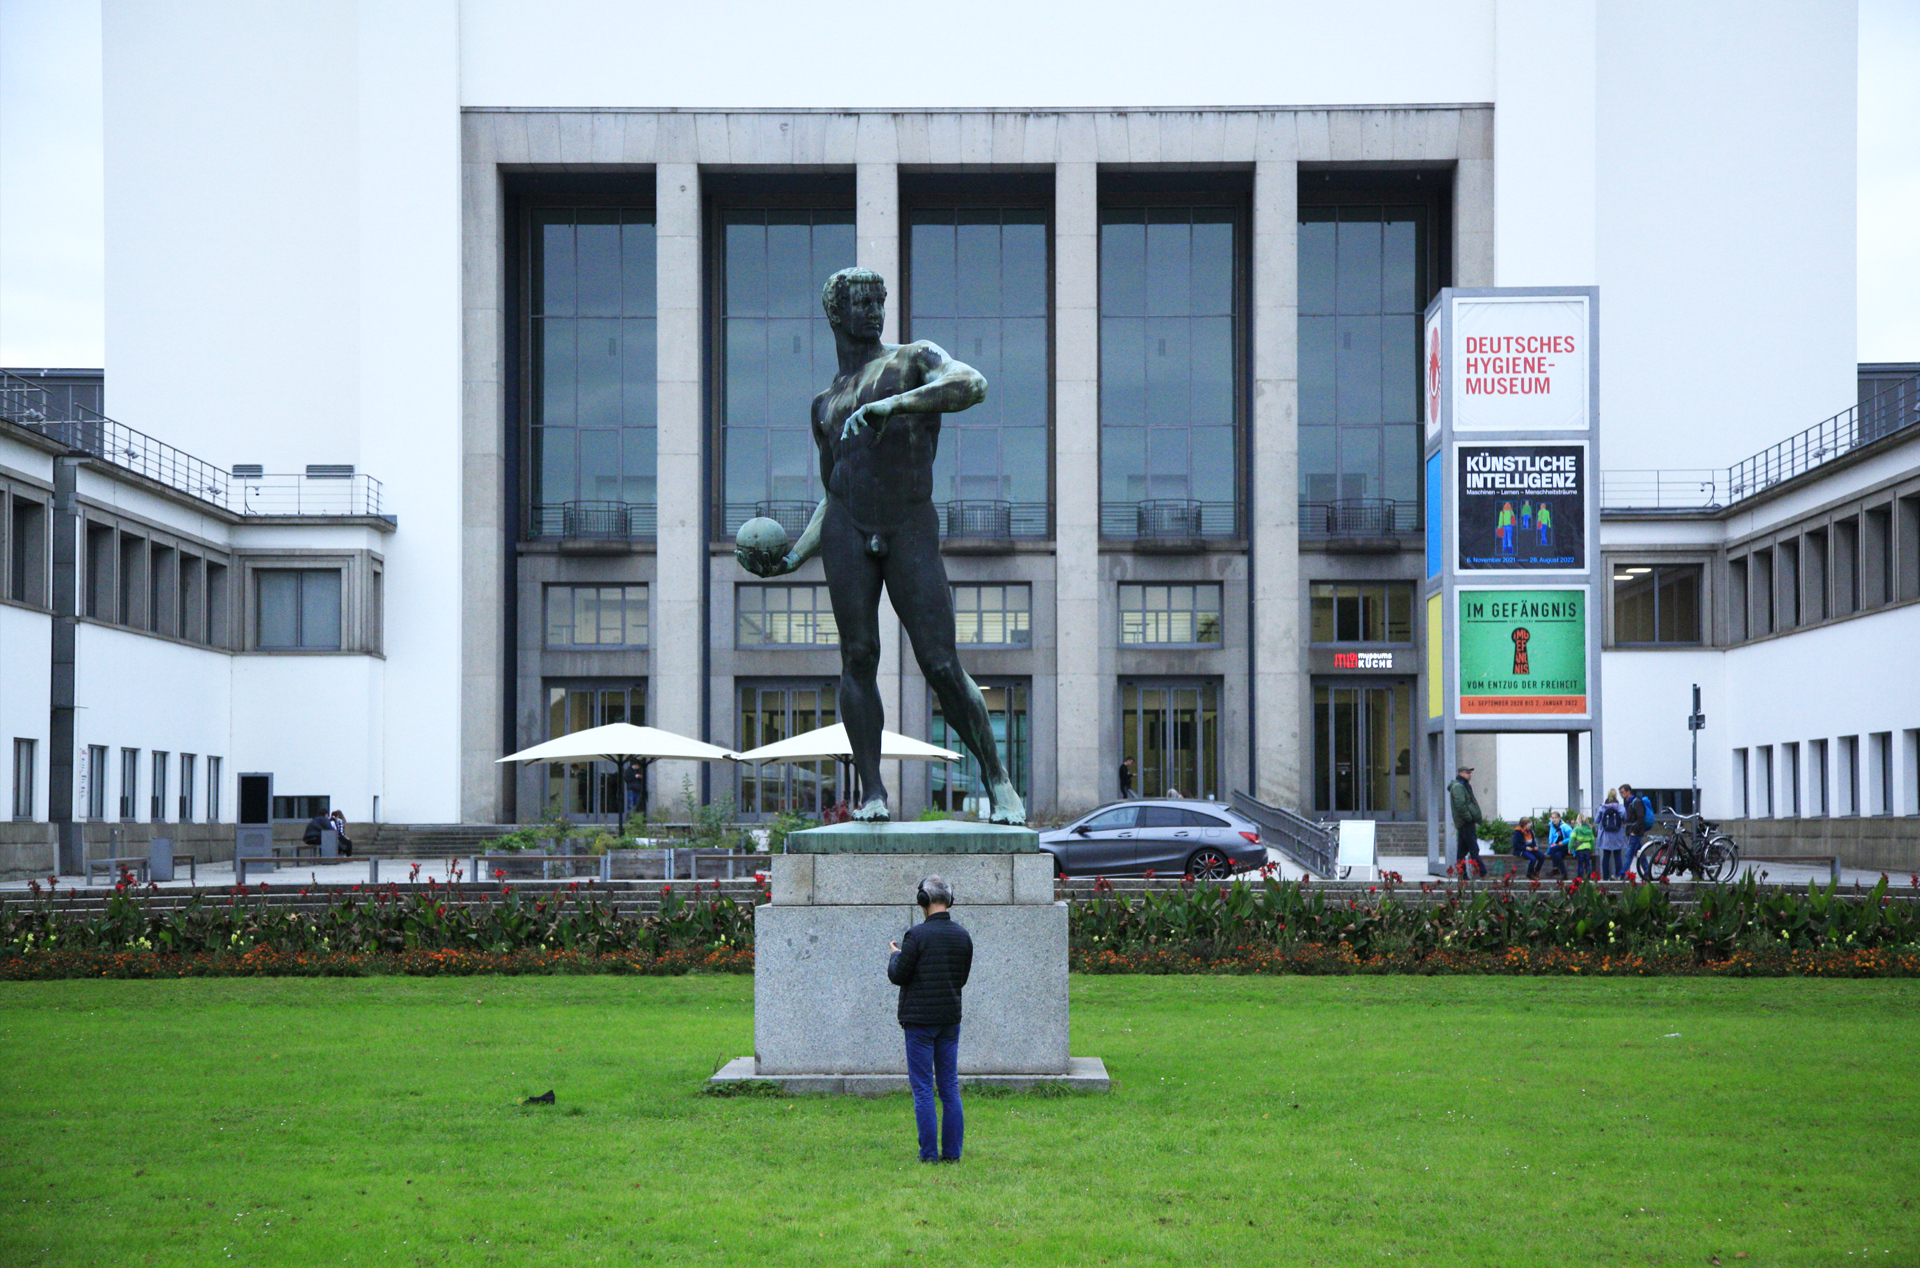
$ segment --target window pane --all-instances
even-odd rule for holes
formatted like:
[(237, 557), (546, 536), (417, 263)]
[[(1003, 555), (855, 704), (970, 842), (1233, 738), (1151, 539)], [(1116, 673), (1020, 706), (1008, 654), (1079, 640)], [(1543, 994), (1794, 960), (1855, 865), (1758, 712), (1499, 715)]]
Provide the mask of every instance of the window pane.
[(267, 648), (290, 648), (298, 645), (298, 625), (299, 573), (289, 570), (262, 571), (255, 573), (258, 598), (258, 625), (260, 646)]
[(1654, 576), (1651, 569), (1624, 569), (1616, 566), (1613, 576), (1614, 602), (1614, 637), (1616, 643), (1649, 643), (1656, 640)]
[(337, 570), (302, 570), (301, 603), (301, 647), (319, 650), (337, 650), (341, 645), (341, 573)]

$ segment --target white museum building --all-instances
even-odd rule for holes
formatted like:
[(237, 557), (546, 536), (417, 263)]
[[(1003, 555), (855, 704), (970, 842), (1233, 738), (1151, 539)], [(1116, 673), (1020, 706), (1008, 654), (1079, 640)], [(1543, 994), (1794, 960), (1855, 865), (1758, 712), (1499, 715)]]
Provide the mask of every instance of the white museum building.
[[(1692, 787), (1691, 687), (1702, 689), (1701, 807), (1782, 852), (1840, 853), (1854, 866), (1920, 868), (1920, 438), (1913, 365), (1855, 364), (1856, 27), (1852, 7), (1377, 0), (1346, 6), (1225, 5), (1205, 23), (1126, 9), (1059, 29), (1013, 4), (952, 19), (941, 51), (877, 26), (852, 47), (828, 9), (743, 37), (733, 10), (499, 0), (105, 7), (106, 366), (103, 374), (13, 367), (0, 400), (0, 736), (10, 781), (0, 871), (24, 876), (151, 832), (216, 856), (229, 848), (239, 773), (272, 773), (276, 818), (340, 807), (354, 824), (489, 824), (615, 813), (621, 788), (610, 768), (498, 766), (500, 755), (590, 724), (637, 720), (739, 750), (835, 720), (839, 641), (818, 563), (765, 583), (734, 564), (733, 533), (758, 514), (799, 529), (820, 492), (806, 409), (835, 366), (818, 292), (828, 273), (858, 263), (889, 279), (888, 339), (930, 339), (986, 374), (988, 401), (944, 423), (933, 488), (962, 647), (1029, 807), (1054, 816), (1115, 798), (1120, 758), (1135, 758), (1141, 795), (1247, 796), (1319, 819), (1365, 817), (1420, 836), (1443, 776), (1426, 744), (1422, 316), (1443, 288), (1595, 287), (1603, 776), (1684, 800)], [(654, 801), (732, 794), (743, 817), (816, 812), (844, 796), (835, 766), (659, 766)], [(1508, 815), (1564, 799), (1567, 758), (1558, 736), (1472, 737), (1484, 797)], [(949, 732), (894, 621), (880, 659), (888, 726), (938, 742)], [(892, 781), (905, 811), (978, 805), (972, 769), (910, 765)]]

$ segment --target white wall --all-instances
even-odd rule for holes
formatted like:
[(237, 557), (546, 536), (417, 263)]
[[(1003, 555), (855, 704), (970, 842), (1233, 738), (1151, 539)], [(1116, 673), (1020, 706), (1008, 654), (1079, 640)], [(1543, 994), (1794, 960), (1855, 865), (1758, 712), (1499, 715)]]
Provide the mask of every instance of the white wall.
[(235, 770), (228, 654), (85, 622), (76, 628), (75, 814), (85, 817), (81, 778), (90, 744), (108, 746), (106, 818), (118, 819), (121, 747), (141, 749), (135, 819), (149, 822), (153, 750), (168, 752), (168, 795), (163, 821), (176, 821), (180, 752), (197, 754), (195, 818), (205, 820), (207, 803), (206, 757), (222, 756), (227, 787), (220, 798), (224, 815), (230, 822), (235, 806), (231, 781)]
[(1200, 10), (1171, 8), (1154, 0), (1120, 0), (1097, 6), (985, 0), (954, 9), (881, 9), (839, 0), (802, 6), (723, 4), (646, 5), (610, 0), (464, 0), (460, 7), (462, 104), (494, 107), (982, 107), (1460, 103), (1492, 100), (1492, 0), (1349, 0), (1341, 4), (1221, 0)]
[(13, 739), (23, 738), (36, 740), (34, 818), (47, 819), (47, 775), (50, 711), (49, 680), (52, 622), (50, 616), (9, 605), (0, 604), (0, 782), (0, 817), (12, 816)]
[(308, 462), (353, 463), (385, 482), (384, 507), (405, 525), (386, 545), (389, 662), (396, 671), (373, 750), (392, 754), (391, 781), (405, 794), (391, 809), (422, 821), (456, 820), (460, 651), (461, 455), (459, 238), (458, 13), (456, 0), (254, 3), (220, 0), (160, 7), (113, 0), (105, 5), (109, 413), (221, 466), (260, 461), (271, 471), (300, 471)]
[[(232, 658), (233, 732), (235, 750), (245, 755), (248, 771), (272, 771), (276, 796), (326, 795), (354, 822), (371, 818), (373, 797), (383, 793), (381, 736), (365, 720), (379, 717), (381, 663), (363, 656), (242, 656)], [(432, 822), (436, 820), (404, 812), (409, 804), (404, 795), (393, 810), (383, 796), (380, 816), (385, 820)], [(450, 745), (456, 742), (449, 726), (447, 737), (433, 742)]]

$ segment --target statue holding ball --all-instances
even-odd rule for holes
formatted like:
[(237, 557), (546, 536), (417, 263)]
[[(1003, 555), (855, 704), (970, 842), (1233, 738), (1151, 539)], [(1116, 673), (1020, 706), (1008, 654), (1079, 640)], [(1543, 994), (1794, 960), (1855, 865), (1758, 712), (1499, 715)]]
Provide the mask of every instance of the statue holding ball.
[(736, 536), (736, 560), (749, 572), (766, 579), (791, 573), (816, 554), (821, 556), (840, 637), (842, 668), (838, 702), (863, 794), (855, 819), (880, 822), (892, 817), (878, 762), (883, 715), (876, 677), (880, 655), (878, 606), (883, 588), (909, 636), (919, 665), (953, 731), (980, 765), (995, 823), (1025, 824), (1026, 811), (1001, 761), (984, 698), (957, 660), (951, 593), (942, 560), (932, 474), (942, 416), (984, 401), (988, 384), (980, 373), (926, 340), (896, 346), (880, 342), (887, 294), (883, 278), (868, 269), (842, 269), (826, 281), (822, 299), (839, 354), (837, 377), (812, 401), (812, 431), (826, 491), (799, 540), (788, 549), (785, 530), (769, 519), (750, 520)]

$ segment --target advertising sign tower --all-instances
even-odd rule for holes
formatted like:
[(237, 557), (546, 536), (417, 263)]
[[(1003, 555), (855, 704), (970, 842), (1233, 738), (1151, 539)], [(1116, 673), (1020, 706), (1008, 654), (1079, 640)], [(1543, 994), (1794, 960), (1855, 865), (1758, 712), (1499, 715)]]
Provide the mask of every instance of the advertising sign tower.
[[(1459, 735), (1474, 732), (1560, 733), (1568, 737), (1568, 805), (1595, 806), (1601, 789), (1600, 658), (1601, 605), (1598, 507), (1597, 287), (1529, 288), (1444, 288), (1428, 307), (1424, 329), (1426, 582), (1425, 601), (1430, 870), (1440, 874), (1455, 854), (1445, 789), (1459, 764)], [(1582, 797), (1578, 737), (1589, 734), (1589, 768)]]

